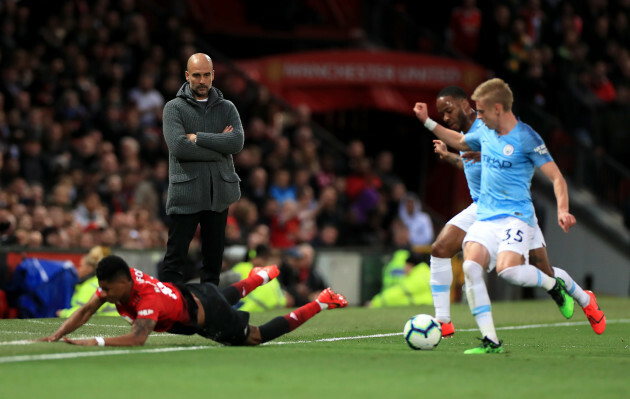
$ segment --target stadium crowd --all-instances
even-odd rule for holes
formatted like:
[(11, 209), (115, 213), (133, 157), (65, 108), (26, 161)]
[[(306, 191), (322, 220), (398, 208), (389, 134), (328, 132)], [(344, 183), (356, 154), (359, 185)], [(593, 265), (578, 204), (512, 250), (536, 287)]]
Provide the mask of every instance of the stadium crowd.
[[(96, 245), (130, 248), (165, 248), (168, 220), (164, 207), (168, 182), (167, 149), (161, 132), (161, 111), (183, 82), (182, 68), (190, 54), (204, 50), (204, 41), (175, 14), (157, 20), (140, 12), (134, 0), (65, 0), (50, 13), (35, 13), (20, 1), (0, 1), (0, 73), (0, 244), (29, 247), (90, 248)], [(350, 140), (339, 155), (324, 145), (307, 107), (288, 109), (274, 99), (265, 88), (256, 86), (225, 65), (217, 62), (215, 86), (237, 105), (245, 130), (245, 147), (234, 159), (241, 180), (242, 199), (230, 208), (226, 243), (287, 249), (306, 242), (316, 247), (353, 245), (396, 246), (394, 237), (403, 231), (410, 246), (432, 243), (433, 222), (395, 171), (394, 155), (388, 151), (368, 155), (361, 140)], [(597, 154), (607, 154), (625, 164), (630, 150), (630, 136), (624, 131), (630, 108), (630, 1), (591, 0), (579, 2), (557, 1), (498, 2), (490, 7), (476, 8), (475, 1), (467, 0), (452, 12), (447, 45), (455, 54), (476, 60), (514, 85), (518, 104), (528, 104), (519, 113), (540, 131), (547, 142), (558, 147), (558, 164), (569, 172), (574, 165), (571, 153), (559, 145), (579, 143)], [(591, 184), (608, 184), (603, 192), (620, 196), (621, 182), (601, 181), (594, 167)], [(412, 2), (396, 1), (381, 3), (410, 11)], [(392, 39), (388, 45), (395, 48), (410, 47)]]
[[(134, 1), (64, 1), (58, 11), (42, 18), (17, 2), (3, 2), (0, 17), (4, 23), (1, 42), (0, 133), (1, 152), (0, 224), (2, 245), (16, 245), (31, 248), (90, 248), (96, 245), (129, 248), (165, 248), (168, 219), (163, 208), (168, 184), (167, 151), (161, 131), (161, 113), (165, 102), (172, 98), (183, 81), (182, 67), (189, 56), (204, 46), (193, 31), (174, 16), (162, 21), (164, 29), (149, 30), (147, 17), (136, 10)], [(392, 230), (409, 229), (411, 243), (429, 244), (433, 237), (432, 221), (422, 212), (419, 199), (406, 190), (403, 182), (393, 173), (393, 155), (387, 151), (376, 155), (373, 163), (360, 141), (351, 141), (342, 157), (324, 151), (313, 130), (308, 107), (290, 111), (280, 106), (264, 88), (257, 87), (217, 63), (215, 86), (237, 105), (246, 131), (246, 147), (234, 159), (242, 183), (242, 199), (231, 208), (227, 229), (227, 244), (271, 245), (275, 249), (287, 249), (304, 242), (319, 246), (387, 244)]]
[(386, 26), (395, 26), (399, 28), (386, 30), (382, 40), (386, 46), (408, 51), (427, 51), (475, 61), (509, 83), (515, 93), (516, 114), (537, 130), (545, 140), (564, 174), (572, 178), (573, 182), (588, 188), (593, 194), (624, 212), (626, 226), (630, 228), (630, 135), (627, 130), (630, 120), (630, 0), (500, 0), (484, 2), (473, 0), (459, 0), (436, 6), (444, 13), (426, 13), (422, 2), (398, 0), (391, 2), (375, 2), (374, 15), (390, 16), (376, 27), (379, 32)]

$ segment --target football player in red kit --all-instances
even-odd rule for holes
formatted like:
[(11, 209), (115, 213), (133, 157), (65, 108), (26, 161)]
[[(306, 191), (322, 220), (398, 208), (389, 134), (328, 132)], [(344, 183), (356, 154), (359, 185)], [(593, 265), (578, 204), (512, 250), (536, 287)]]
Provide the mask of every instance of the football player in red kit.
[[(321, 292), (317, 299), (293, 311), (287, 315), (275, 318), (260, 326), (249, 325), (249, 313), (235, 310), (232, 306), (256, 288), (277, 277), (279, 273), (276, 265), (253, 268), (248, 277), (220, 291), (212, 283), (188, 284), (176, 284), (164, 283), (140, 271), (129, 267), (122, 258), (112, 255), (102, 259), (99, 263), (96, 272), (100, 287), (89, 301), (65, 321), (54, 334), (37, 340), (51, 342), (61, 339), (70, 344), (89, 346), (142, 346), (152, 331), (191, 335), (195, 333), (226, 345), (258, 345), (276, 338), (293, 330), (324, 309), (332, 309), (348, 306), (344, 296), (334, 292), (329, 288)], [(117, 337), (98, 337), (87, 339), (70, 339), (65, 336), (86, 323), (89, 319), (105, 302), (114, 303), (120, 315), (132, 324), (131, 332)]]

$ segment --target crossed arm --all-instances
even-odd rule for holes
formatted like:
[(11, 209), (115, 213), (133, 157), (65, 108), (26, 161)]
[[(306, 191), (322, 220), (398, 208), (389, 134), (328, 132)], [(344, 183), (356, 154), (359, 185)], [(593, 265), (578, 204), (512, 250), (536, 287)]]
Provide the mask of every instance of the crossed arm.
[[(81, 339), (70, 339), (65, 336), (74, 331), (85, 324), (91, 317), (105, 302), (94, 294), (87, 303), (74, 313), (63, 323), (55, 333), (37, 340), (41, 342), (55, 342), (61, 339), (70, 344), (85, 346), (98, 346), (97, 338)], [(104, 338), (105, 346), (136, 346), (143, 345), (156, 324), (156, 320), (144, 319), (137, 319), (132, 326), (131, 332), (127, 334), (115, 337)]]
[(163, 125), (164, 138), (170, 153), (180, 161), (189, 162), (214, 162), (224, 160), (224, 155), (218, 151), (197, 145), (190, 138), (190, 133), (186, 132), (183, 125), (182, 116), (178, 110), (168, 105), (164, 108)]

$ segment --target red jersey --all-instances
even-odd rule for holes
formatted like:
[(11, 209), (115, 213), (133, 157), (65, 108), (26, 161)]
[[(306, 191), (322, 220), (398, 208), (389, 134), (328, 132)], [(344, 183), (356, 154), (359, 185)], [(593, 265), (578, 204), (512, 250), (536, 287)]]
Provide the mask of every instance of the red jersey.
[[(187, 323), (190, 319), (183, 299), (180, 291), (170, 283), (163, 283), (153, 277), (142, 272), (142, 271), (130, 268), (133, 284), (131, 297), (128, 302), (124, 304), (120, 303), (115, 304), (120, 315), (127, 320), (132, 323), (137, 319), (150, 319), (156, 321), (155, 331), (160, 332), (169, 330), (175, 322)], [(100, 299), (101, 293), (100, 286), (95, 293)]]

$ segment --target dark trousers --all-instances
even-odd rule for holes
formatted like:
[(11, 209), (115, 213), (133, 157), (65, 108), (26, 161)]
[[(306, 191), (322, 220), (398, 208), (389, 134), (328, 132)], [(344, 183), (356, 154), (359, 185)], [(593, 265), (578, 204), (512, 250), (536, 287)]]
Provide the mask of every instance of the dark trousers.
[(200, 225), (201, 247), (203, 264), (200, 275), (201, 283), (208, 282), (218, 286), (222, 266), (228, 210), (222, 212), (204, 211), (194, 214), (176, 214), (170, 215), (171, 219), (168, 236), (167, 249), (164, 259), (164, 263), (161, 275), (159, 279), (165, 282), (183, 282), (183, 274), (180, 268), (186, 264), (190, 243), (199, 225)]

